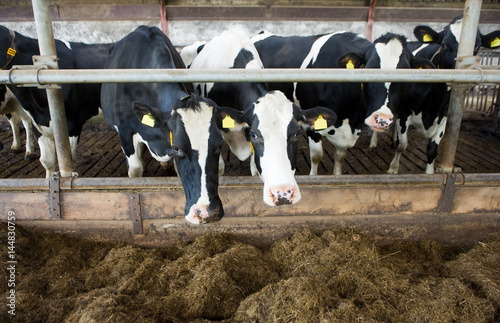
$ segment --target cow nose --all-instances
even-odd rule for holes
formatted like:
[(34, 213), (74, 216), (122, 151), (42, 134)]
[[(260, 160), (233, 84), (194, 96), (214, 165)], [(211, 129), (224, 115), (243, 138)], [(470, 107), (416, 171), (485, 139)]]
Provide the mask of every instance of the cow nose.
[(190, 210), (186, 218), (187, 221), (194, 224), (200, 224), (218, 221), (222, 217), (220, 209), (216, 209), (214, 210), (208, 211), (208, 205), (193, 205)]
[(389, 130), (392, 125), (393, 121), (393, 115), (385, 114), (382, 113), (378, 114), (374, 114), (373, 118), (372, 122), (373, 121), (371, 125), (368, 125), (375, 131), (385, 131)]
[(285, 205), (289, 204), (293, 204), (296, 198), (296, 192), (297, 190), (295, 186), (282, 186), (275, 188), (271, 188), (270, 191), (271, 198), (275, 206)]

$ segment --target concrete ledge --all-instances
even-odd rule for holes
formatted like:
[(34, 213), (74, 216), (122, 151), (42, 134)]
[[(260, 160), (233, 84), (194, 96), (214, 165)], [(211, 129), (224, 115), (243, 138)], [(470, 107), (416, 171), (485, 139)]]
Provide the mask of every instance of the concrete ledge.
[[(59, 180), (60, 219), (51, 218), (51, 211), (54, 185), (49, 191), (49, 179), (0, 180), (0, 221), (7, 221), (9, 216), (14, 215), (19, 225), (104, 239), (122, 240), (150, 246), (192, 239), (199, 235), (214, 231), (230, 232), (253, 244), (265, 244), (290, 234), (298, 228), (306, 227), (316, 232), (340, 226), (346, 226), (366, 233), (381, 241), (396, 239), (437, 239), (446, 243), (460, 244), (478, 241), (500, 232), (500, 174), (436, 174), (432, 175), (389, 175), (297, 176), (303, 199), (295, 205), (272, 207), (265, 205), (262, 200), (262, 184), (257, 177), (222, 177), (219, 190), (226, 215), (220, 222), (198, 226), (188, 224), (184, 218), (185, 196), (178, 178), (63, 178)], [(144, 234), (133, 234), (132, 226), (136, 215), (130, 208), (131, 203), (138, 200), (138, 211)]]

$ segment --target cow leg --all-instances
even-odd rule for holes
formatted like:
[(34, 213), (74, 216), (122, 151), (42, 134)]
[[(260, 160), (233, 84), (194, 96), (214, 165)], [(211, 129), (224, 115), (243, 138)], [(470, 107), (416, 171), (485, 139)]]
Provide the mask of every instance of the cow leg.
[(20, 128), (20, 119), (16, 112), (14, 112), (7, 115), (9, 123), (10, 123), (13, 137), (13, 141), (11, 146), (10, 153), (12, 155), (20, 152), (21, 150)]
[(24, 116), (20, 116), (22, 122), (25, 129), (26, 139), (26, 148), (25, 159), (27, 160), (31, 160), (35, 155), (33, 140), (33, 135), (34, 137), (31, 119), (27, 116), (28, 115)]
[(310, 152), (311, 165), (310, 174), (308, 175), (318, 175), (318, 166), (322, 159), (323, 155), (322, 141), (321, 140), (317, 141), (309, 136), (308, 135), (308, 140)]
[(50, 178), (54, 175), (56, 166), (56, 154), (55, 143), (53, 139), (47, 137), (42, 135), (38, 138), (38, 142), (40, 150), (40, 161), (46, 171), (46, 178)]
[(142, 177), (143, 175), (143, 171), (142, 152), (141, 154), (142, 147), (139, 147), (143, 145), (144, 144), (139, 143), (138, 145), (135, 145), (135, 152), (131, 155), (127, 157), (128, 169), (128, 176), (131, 177)]
[[(135, 134), (132, 136), (132, 140), (130, 140), (130, 137), (126, 138), (121, 132), (120, 137), (122, 148), (126, 157), (127, 161), (128, 169), (128, 177), (143, 177), (143, 166), (142, 157), (144, 148), (144, 144), (139, 141), (139, 136)], [(131, 146), (129, 141), (133, 141)]]
[(334, 159), (334, 168), (333, 175), (342, 175), (342, 164), (347, 154), (347, 148), (341, 147), (337, 147), (335, 148)]
[(443, 118), (437, 129), (434, 134), (429, 140), (426, 153), (427, 157), (426, 174), (433, 174), (435, 170), (434, 171), (434, 166), (435, 160), (437, 156), (439, 143), (444, 135), (445, 130), (446, 126), (446, 118)]
[[(397, 141), (398, 143), (394, 157), (387, 172), (389, 174), (398, 174), (401, 154), (406, 150), (407, 146), (407, 131), (403, 132), (402, 134), (402, 130), (399, 120), (396, 124), (397, 137), (398, 139)], [(406, 131), (409, 127), (405, 127)]]
[(369, 147), (370, 150), (374, 150), (377, 147), (378, 143), (378, 136), (377, 132), (373, 131), (372, 134)]
[(223, 175), (225, 168), (225, 164), (222, 154), (220, 154), (219, 157), (219, 172), (218, 170), (219, 176), (223, 176)]

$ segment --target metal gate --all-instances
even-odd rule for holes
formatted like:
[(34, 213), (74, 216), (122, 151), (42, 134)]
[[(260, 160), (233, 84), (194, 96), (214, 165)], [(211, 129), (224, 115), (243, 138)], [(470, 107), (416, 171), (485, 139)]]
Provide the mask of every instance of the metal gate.
[[(466, 104), (465, 108), (474, 110), (486, 113), (487, 115), (491, 115), (496, 125), (500, 110), (500, 84), (481, 84), (470, 89), (467, 94)], [(477, 55), (481, 57), (481, 66), (490, 66), (498, 69), (500, 64), (500, 49), (481, 49)]]

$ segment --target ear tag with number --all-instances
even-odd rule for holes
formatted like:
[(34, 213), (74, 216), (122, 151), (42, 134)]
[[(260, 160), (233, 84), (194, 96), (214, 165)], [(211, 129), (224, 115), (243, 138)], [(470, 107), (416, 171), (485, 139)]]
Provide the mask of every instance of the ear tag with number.
[(491, 48), (495, 48), (500, 46), (500, 40), (498, 37), (496, 38), (491, 42), (490, 46)]
[(326, 129), (327, 127), (327, 121), (320, 115), (314, 123), (314, 126), (315, 130), (319, 130)]
[(235, 123), (234, 119), (232, 119), (229, 115), (225, 115), (227, 116), (222, 120), (222, 127), (225, 128), (233, 128), (235, 127)]
[(426, 42), (432, 42), (433, 40), (431, 36), (427, 34), (426, 33), (423, 37), (423, 41)]
[(252, 143), (250, 141), (250, 145), (252, 152), (252, 154), (255, 154), (254, 148)]
[(349, 60), (347, 64), (346, 63), (346, 68), (349, 69), (354, 69), (354, 65), (352, 61), (353, 60)]
[(142, 120), (141, 122), (146, 125), (150, 127), (154, 127), (155, 123), (155, 120), (150, 113), (148, 114), (143, 116)]

